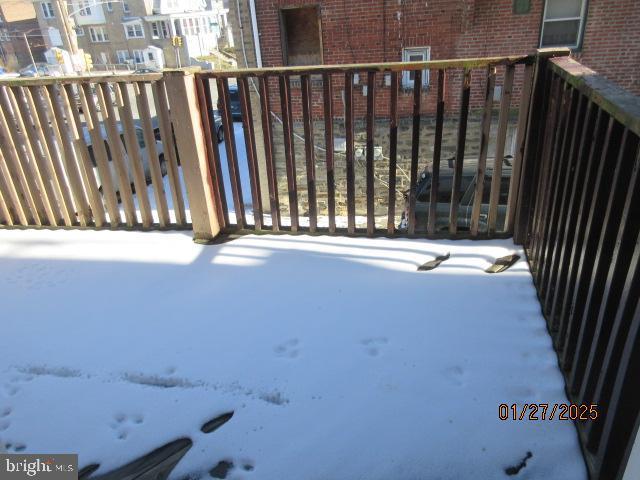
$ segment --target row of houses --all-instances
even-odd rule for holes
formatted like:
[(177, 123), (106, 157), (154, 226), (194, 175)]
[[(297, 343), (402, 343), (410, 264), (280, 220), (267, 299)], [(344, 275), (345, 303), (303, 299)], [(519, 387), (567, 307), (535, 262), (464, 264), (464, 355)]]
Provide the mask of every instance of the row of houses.
[[(31, 11), (32, 18), (28, 38), (39, 39), (32, 42), (36, 60), (44, 60), (43, 55), (50, 61), (55, 57), (50, 53), (59, 49), (67, 53), (62, 57), (68, 60), (65, 70), (72, 71), (85, 70), (87, 57), (96, 69), (109, 69), (145, 66), (155, 68), (172, 68), (194, 64), (197, 58), (207, 56), (221, 47), (233, 45), (233, 40), (227, 18), (228, 9), (224, 5), (222, 0), (125, 0), (114, 1), (92, 0), (67, 1), (63, 0), (0, 0), (0, 10), (12, 12), (19, 8), (25, 11)], [(7, 51), (14, 50), (16, 44), (25, 43), (23, 35), (26, 26), (0, 24), (0, 43), (7, 44)], [(16, 62), (21, 66), (30, 59), (16, 56)]]

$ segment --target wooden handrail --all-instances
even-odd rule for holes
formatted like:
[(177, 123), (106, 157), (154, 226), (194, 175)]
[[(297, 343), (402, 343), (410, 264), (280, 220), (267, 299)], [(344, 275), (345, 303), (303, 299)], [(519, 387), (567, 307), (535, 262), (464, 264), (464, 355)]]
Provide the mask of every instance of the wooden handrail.
[(570, 57), (559, 57), (550, 60), (550, 66), (552, 71), (562, 77), (565, 81), (578, 90), (605, 111), (636, 134), (640, 136), (640, 97), (634, 95), (613, 83)]
[(326, 73), (347, 73), (409, 71), (415, 70), (459, 68), (477, 68), (492, 65), (496, 66), (503, 65), (532, 64), (535, 60), (535, 55), (521, 55), (517, 56), (506, 56), (443, 60), (433, 60), (422, 62), (398, 62), (328, 65), (299, 66), (256, 68), (210, 71), (200, 71), (199, 75), (206, 77), (225, 77), (230, 78), (244, 76), (285, 75), (310, 75)]

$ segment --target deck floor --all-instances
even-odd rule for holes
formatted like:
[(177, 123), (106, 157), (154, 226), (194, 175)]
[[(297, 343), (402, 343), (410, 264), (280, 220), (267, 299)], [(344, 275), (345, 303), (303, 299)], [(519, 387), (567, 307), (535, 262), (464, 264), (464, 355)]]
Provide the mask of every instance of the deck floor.
[[(195, 245), (188, 232), (152, 233), (76, 231), (0, 231), (2, 317), (0, 340), (0, 451), (79, 453), (81, 466), (98, 462), (105, 473), (176, 438), (189, 437), (195, 443), (173, 472), (171, 479), (211, 478), (208, 472), (222, 460), (233, 464), (227, 479), (300, 480), (544, 479), (582, 480), (587, 478), (574, 427), (570, 421), (500, 421), (497, 413), (499, 404), (566, 403), (562, 379), (525, 261), (500, 274), (491, 276), (483, 271), (497, 257), (521, 251), (509, 241), (459, 242), (297, 236), (248, 236), (220, 246)], [(234, 417), (213, 433), (203, 434), (199, 428), (208, 420), (231, 410)], [(452, 258), (431, 272), (417, 272), (415, 267), (447, 251)], [(504, 470), (519, 464), (530, 452), (531, 456), (516, 476), (509, 477)]]

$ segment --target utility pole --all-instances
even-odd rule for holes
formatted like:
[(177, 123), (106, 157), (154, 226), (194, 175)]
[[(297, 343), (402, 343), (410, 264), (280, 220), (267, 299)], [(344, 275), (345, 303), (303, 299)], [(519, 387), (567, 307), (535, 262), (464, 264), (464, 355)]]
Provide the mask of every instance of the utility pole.
[(31, 60), (34, 70), (34, 75), (38, 78), (39, 74), (32, 52), (31, 47), (28, 41), (28, 39), (26, 33), (23, 33), (23, 37), (27, 47)]
[(53, 4), (56, 17), (60, 19), (62, 30), (62, 38), (64, 47), (70, 52), (73, 58), (77, 60), (78, 48), (76, 32), (71, 22), (71, 18), (68, 12), (66, 2), (63, 0), (53, 0)]

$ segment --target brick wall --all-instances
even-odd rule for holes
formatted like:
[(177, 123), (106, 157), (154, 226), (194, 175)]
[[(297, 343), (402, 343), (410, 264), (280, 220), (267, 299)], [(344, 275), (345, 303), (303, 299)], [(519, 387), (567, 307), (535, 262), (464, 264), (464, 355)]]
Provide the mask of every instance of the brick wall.
[[(344, 0), (255, 0), (263, 66), (283, 66), (279, 9), (308, 5), (320, 5), (323, 64), (335, 64), (398, 61), (402, 60), (402, 48), (430, 46), (431, 59), (447, 59), (524, 54), (532, 53), (538, 45), (544, 0), (532, 0), (530, 12), (523, 14), (513, 14), (512, 0), (432, 0), (427, 2), (414, 0), (381, 0), (366, 2), (355, 2)], [(633, 92), (640, 93), (640, 27), (640, 11), (635, 0), (589, 0), (582, 51), (576, 53), (582, 62)], [(460, 94), (460, 71), (452, 70), (447, 83), (446, 100), (448, 112), (457, 110)], [(471, 107), (480, 107), (483, 101), (486, 69), (473, 71)], [(378, 88), (376, 110), (381, 113), (389, 111), (389, 92), (382, 75), (376, 77)], [(367, 104), (363, 89), (366, 80), (362, 75), (354, 90), (355, 116), (363, 115)], [(252, 62), (254, 55), (251, 34), (251, 26), (246, 0), (238, 0), (245, 13), (245, 51)], [(422, 90), (422, 113), (432, 113), (435, 108), (435, 75), (431, 77), (432, 88)], [(343, 109), (342, 94), (344, 78), (337, 75), (334, 79), (335, 87), (334, 110), (338, 116)], [(412, 92), (402, 89), (399, 96), (399, 111), (401, 116), (411, 114)], [(515, 81), (514, 105), (518, 104), (523, 69), (518, 68)], [(314, 92), (314, 113), (321, 114), (322, 93), (318, 87)], [(272, 102), (277, 111), (279, 102), (276, 83), (272, 83)], [(299, 92), (293, 88), (294, 112), (299, 115)], [(502, 69), (498, 70), (497, 86), (502, 84)], [(236, 1), (231, 3), (233, 19)]]

